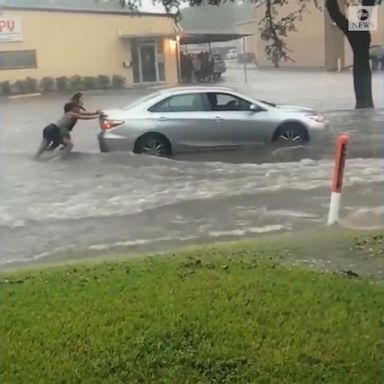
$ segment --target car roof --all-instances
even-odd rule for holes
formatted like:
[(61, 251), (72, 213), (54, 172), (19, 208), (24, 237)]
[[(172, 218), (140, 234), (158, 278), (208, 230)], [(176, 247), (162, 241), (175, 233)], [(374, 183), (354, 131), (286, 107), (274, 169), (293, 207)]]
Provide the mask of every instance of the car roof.
[(210, 86), (194, 85), (196, 86), (191, 85), (189, 86), (180, 86), (163, 88), (153, 93), (147, 95), (142, 98), (138, 99), (132, 103), (128, 104), (124, 109), (132, 109), (139, 108), (143, 105), (146, 106), (151, 105), (169, 97), (191, 93), (217, 92), (218, 93), (226, 92), (246, 98), (248, 98), (239, 94), (235, 89), (227, 87)]
[(163, 89), (161, 92), (163, 94), (170, 94), (187, 93), (191, 93), (212, 92), (237, 92), (232, 88), (227, 87), (223, 87), (199, 86), (182, 86), (178, 87), (175, 87)]

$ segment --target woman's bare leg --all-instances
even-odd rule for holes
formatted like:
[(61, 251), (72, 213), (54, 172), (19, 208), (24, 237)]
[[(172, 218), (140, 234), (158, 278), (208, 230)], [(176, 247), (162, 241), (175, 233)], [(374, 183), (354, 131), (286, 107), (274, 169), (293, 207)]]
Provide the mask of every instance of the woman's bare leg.
[(53, 151), (58, 147), (60, 146), (61, 142), (57, 141), (54, 141), (48, 146), (47, 151)]
[(62, 143), (64, 146), (64, 148), (62, 152), (62, 157), (64, 157), (69, 154), (72, 150), (74, 145), (70, 138), (65, 137), (63, 138), (62, 139)]
[(35, 156), (36, 159), (38, 159), (43, 152), (48, 148), (49, 143), (47, 139), (43, 138), (41, 143)]

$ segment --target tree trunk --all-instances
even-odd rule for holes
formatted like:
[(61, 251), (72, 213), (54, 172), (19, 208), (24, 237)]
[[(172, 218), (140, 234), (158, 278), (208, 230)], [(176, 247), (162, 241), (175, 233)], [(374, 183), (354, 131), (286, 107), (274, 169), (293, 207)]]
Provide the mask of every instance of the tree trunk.
[(344, 14), (339, 10), (338, 0), (326, 0), (326, 7), (331, 18), (347, 38), (353, 52), (353, 73), (354, 87), (356, 102), (355, 109), (370, 108), (374, 108), (374, 105), (372, 95), (372, 76), (369, 59), (369, 51), (371, 40), (371, 36), (370, 31), (349, 31), (348, 20)]
[[(353, 72), (354, 86), (356, 101), (356, 109), (369, 108), (374, 108), (374, 105), (372, 95), (372, 75), (370, 66), (369, 55), (370, 38), (365, 41), (360, 42), (353, 39), (349, 40), (353, 51)], [(350, 32), (353, 34), (359, 34), (363, 32)]]

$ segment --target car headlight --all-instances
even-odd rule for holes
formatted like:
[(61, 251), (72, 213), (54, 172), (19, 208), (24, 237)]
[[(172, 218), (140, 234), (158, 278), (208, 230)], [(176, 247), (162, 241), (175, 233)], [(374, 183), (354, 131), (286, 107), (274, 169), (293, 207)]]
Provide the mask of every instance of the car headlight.
[(318, 122), (316, 123), (321, 123), (325, 121), (326, 120), (324, 116), (319, 114), (308, 114), (307, 117), (313, 121)]

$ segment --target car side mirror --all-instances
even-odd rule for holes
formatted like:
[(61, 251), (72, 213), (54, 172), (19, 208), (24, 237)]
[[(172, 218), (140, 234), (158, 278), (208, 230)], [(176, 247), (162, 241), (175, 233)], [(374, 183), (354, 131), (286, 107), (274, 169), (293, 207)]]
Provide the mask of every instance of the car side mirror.
[(258, 105), (252, 104), (250, 106), (250, 111), (255, 112), (256, 112), (260, 109), (256, 106)]

